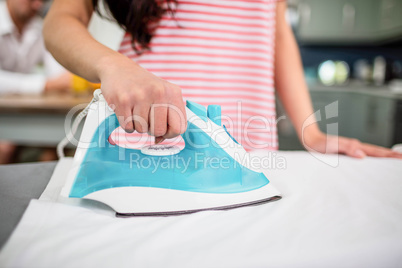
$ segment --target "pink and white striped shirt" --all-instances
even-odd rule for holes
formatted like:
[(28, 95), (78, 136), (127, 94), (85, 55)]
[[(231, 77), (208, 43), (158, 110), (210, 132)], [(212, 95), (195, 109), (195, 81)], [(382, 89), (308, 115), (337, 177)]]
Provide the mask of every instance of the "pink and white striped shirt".
[[(149, 71), (162, 78), (181, 87), (184, 98), (206, 106), (210, 104), (220, 104), (222, 109), (222, 122), (237, 141), (244, 146), (246, 150), (259, 149), (277, 150), (278, 146), (276, 123), (274, 84), (274, 56), (276, 0), (179, 0), (174, 15), (165, 14), (160, 21), (150, 44), (151, 51), (138, 56), (131, 47), (131, 35), (126, 34), (121, 44), (119, 52), (128, 56)], [(126, 141), (130, 139), (123, 130), (117, 130), (114, 135), (126, 135)], [(138, 135), (133, 135), (132, 140), (138, 140)]]

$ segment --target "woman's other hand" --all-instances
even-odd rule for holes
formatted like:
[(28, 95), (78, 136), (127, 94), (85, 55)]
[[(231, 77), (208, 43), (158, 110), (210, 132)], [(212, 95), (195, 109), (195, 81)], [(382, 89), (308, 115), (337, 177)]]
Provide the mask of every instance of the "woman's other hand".
[(306, 149), (312, 151), (323, 153), (335, 153), (347, 155), (351, 157), (358, 158), (363, 158), (367, 156), (378, 157), (384, 157), (397, 158), (402, 159), (402, 154), (387, 148), (370, 144), (360, 142), (359, 140), (340, 136), (327, 135), (321, 132), (309, 137), (305, 137), (303, 142)]

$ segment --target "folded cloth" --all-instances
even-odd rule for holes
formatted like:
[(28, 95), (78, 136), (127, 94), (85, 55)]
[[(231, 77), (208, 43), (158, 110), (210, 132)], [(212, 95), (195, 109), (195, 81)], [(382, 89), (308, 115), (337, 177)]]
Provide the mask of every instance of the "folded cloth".
[(209, 211), (180, 216), (155, 217), (117, 218), (108, 207), (93, 202), (65, 200), (57, 197), (72, 159), (64, 159), (59, 162), (51, 181), (40, 200), (32, 200), (21, 221), (0, 255), (0, 267), (272, 267), (321, 267), (325, 266), (378, 267), (399, 266), (402, 261), (402, 207), (401, 182), (402, 165), (400, 160), (367, 158), (362, 161), (341, 156), (316, 156), (303, 152), (259, 152), (253, 155), (266, 160), (267, 176), (282, 193), (284, 198), (277, 202), (225, 211)]

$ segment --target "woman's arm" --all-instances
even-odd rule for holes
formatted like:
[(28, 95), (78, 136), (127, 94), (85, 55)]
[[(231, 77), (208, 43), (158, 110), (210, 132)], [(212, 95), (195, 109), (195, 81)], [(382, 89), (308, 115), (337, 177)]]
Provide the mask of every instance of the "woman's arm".
[[(402, 158), (402, 154), (394, 152), (386, 148), (362, 143), (355, 139), (327, 135), (321, 132), (313, 116), (313, 111), (308, 89), (305, 81), (301, 59), (297, 44), (292, 31), (285, 18), (286, 6), (286, 1), (280, 1), (277, 6), (277, 11), (275, 55), (275, 86), (279, 96), (289, 116), (304, 147), (310, 150), (325, 153), (342, 153), (354, 157), (361, 158), (366, 156), (393, 157), (397, 157)], [(308, 118), (314, 122), (305, 123)], [(309, 126), (303, 128), (304, 124)]]
[(103, 95), (110, 106), (114, 106), (120, 124), (126, 131), (131, 132), (135, 130), (141, 133), (148, 132), (156, 137), (171, 138), (184, 132), (186, 127), (185, 111), (180, 88), (153, 75), (128, 58), (100, 44), (89, 34), (87, 27), (93, 11), (92, 0), (55, 0), (52, 5), (46, 17), (43, 30), (46, 47), (61, 64), (71, 71), (93, 82), (101, 83)]

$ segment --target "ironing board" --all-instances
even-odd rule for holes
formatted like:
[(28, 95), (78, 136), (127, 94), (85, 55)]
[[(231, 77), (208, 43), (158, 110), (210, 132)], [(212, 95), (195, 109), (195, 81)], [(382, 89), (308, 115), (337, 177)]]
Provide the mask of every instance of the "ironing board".
[(0, 267), (11, 267), (17, 266), (60, 267), (329, 267), (398, 267), (402, 262), (402, 179), (402, 160), (368, 158), (361, 160), (336, 155), (317, 156), (304, 152), (255, 152), (255, 156), (267, 158), (265, 173), (283, 194), (283, 200), (263, 205), (226, 211), (209, 211), (182, 216), (162, 217), (116, 218), (108, 208), (89, 203), (76, 202), (68, 203), (56, 201), (65, 170), (71, 163), (71, 158), (60, 161), (50, 183), (40, 199), (32, 201), (10, 239), (0, 253)]
[(56, 162), (46, 162), (44, 163), (32, 163), (24, 164), (0, 165), (0, 246), (0, 250), (21, 218), (31, 199), (38, 199), (48, 183), (56, 165)]

